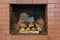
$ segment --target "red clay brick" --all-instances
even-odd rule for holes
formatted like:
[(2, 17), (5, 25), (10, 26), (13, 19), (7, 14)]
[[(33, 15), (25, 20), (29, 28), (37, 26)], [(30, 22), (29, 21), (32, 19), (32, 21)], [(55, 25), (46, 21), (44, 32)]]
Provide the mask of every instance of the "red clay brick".
[(9, 35), (2, 35), (2, 38), (0, 39), (5, 40), (11, 40), (11, 36)]
[(0, 14), (1, 12), (1, 7), (0, 9)]
[(48, 8), (48, 12), (51, 13), (49, 12), (54, 12), (59, 13), (60, 12), (60, 8)]
[[(0, 26), (1, 26), (1, 20), (2, 22), (1, 17), (1, 12), (0, 15)], [(1, 28), (1, 27), (0, 27), (0, 28)]]
[[(5, 16), (1, 18), (1, 21), (4, 22), (8, 23), (9, 21), (9, 17), (7, 16), (6, 18)], [(4, 21), (4, 19), (5, 19), (5, 20)]]
[(55, 21), (54, 20), (54, 16), (48, 16), (48, 22), (51, 20)]
[(54, 0), (48, 0), (48, 3), (54, 3), (56, 1)]
[(1, 17), (0, 22), (1, 25), (0, 25), (3, 29), (4, 26), (4, 28), (8, 28), (9, 26), (9, 14), (7, 13), (1, 13)]
[(8, 28), (9, 26), (9, 22), (6, 21), (5, 23), (5, 21), (1, 21), (1, 25), (0, 25), (3, 29), (3, 27), (6, 28), (4, 27)]
[(55, 4), (48, 4), (48, 8), (54, 8), (55, 6)]
[(9, 8), (9, 4), (0, 4), (0, 8)]
[[(58, 27), (58, 29), (54, 26), (52, 26), (48, 28), (52, 31), (53, 30), (60, 30)], [(56, 31), (53, 32), (56, 33)]]
[(56, 26), (54, 24), (52, 25), (48, 25), (48, 31), (54, 30), (52, 29)]
[(52, 17), (48, 17), (48, 22), (51, 22), (49, 21), (54, 22), (54, 16)]
[[(0, 31), (1, 31), (1, 22), (0, 24)], [(1, 32), (0, 32), (0, 33), (1, 33)]]
[(1, 11), (0, 13), (0, 18), (1, 16)]
[(20, 40), (30, 40), (28, 38), (30, 37), (27, 35), (20, 35)]
[(48, 34), (50, 39), (54, 37), (52, 37), (54, 33), (54, 31), (50, 29), (49, 29)]
[(60, 40), (60, 37), (58, 38), (55, 37), (54, 40)]
[(2, 24), (4, 23), (0, 24), (1, 27), (0, 28), (3, 29), (8, 29), (9, 31), (9, 24)]
[(55, 4), (56, 9), (57, 8), (60, 8), (60, 4)]
[(2, 8), (2, 13), (9, 13), (9, 8)]
[(57, 25), (60, 25), (60, 20), (55, 20), (55, 24)]
[(60, 28), (60, 25), (55, 25), (56, 28)]
[(57, 22), (60, 21), (60, 17), (55, 17), (55, 19)]
[(12, 40), (20, 40), (20, 36), (18, 35), (12, 35)]
[(0, 36), (0, 40), (1, 40), (1, 34)]
[(55, 12), (55, 8), (48, 8), (48, 13), (54, 13)]
[(4, 17), (7, 17), (8, 20), (9, 16), (10, 18), (9, 13), (1, 13), (2, 20)]
[(2, 0), (2, 3), (10, 3), (10, 0)]
[(54, 29), (55, 30), (59, 30), (57, 32), (57, 34), (60, 29), (60, 25), (59, 27), (56, 23)]
[(54, 21), (50, 21), (49, 20), (48, 25), (54, 25)]
[(52, 17), (53, 17), (55, 13), (48, 13), (47, 16)]
[[(30, 40), (48, 40), (48, 36), (46, 35), (30, 35), (29, 38)], [(39, 39), (37, 39), (37, 38), (38, 38)]]
[(55, 20), (58, 21), (60, 21), (60, 17), (59, 16), (55, 16)]
[(46, 4), (47, 2), (47, 0), (33, 0), (33, 4)]
[(60, 0), (54, 0), (55, 2), (56, 3), (60, 3)]
[(56, 8), (53, 10), (57, 13), (59, 13), (60, 12), (60, 8)]
[(7, 23), (5, 24), (9, 24), (9, 20), (10, 22), (9, 17), (10, 16), (5, 16), (5, 15), (1, 17), (1, 23), (3, 24)]
[(55, 13), (55, 16), (60, 17), (60, 13)]
[(1, 0), (0, 0), (0, 4), (1, 2)]
[(60, 0), (48, 0), (48, 3), (60, 3)]
[(2, 3), (16, 3), (16, 0), (2, 0)]
[(9, 34), (9, 29), (1, 29), (1, 35), (5, 35)]
[(57, 30), (51, 30), (49, 34), (50, 38), (55, 38), (53, 39), (57, 38), (60, 38), (60, 33), (59, 35), (60, 32)]
[(17, 0), (10, 0), (9, 4), (10, 3), (17, 3)]
[(60, 34), (60, 29), (55, 28), (54, 32), (55, 30), (55, 35), (59, 35), (56, 37), (59, 37), (60, 36), (59, 32)]
[(17, 0), (18, 5), (19, 3), (22, 4), (32, 4), (32, 0)]

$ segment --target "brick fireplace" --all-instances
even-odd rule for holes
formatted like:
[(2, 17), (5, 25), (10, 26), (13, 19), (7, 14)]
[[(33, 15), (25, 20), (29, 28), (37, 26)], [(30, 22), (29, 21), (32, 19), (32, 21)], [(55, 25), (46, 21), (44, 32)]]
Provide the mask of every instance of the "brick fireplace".
[[(0, 0), (0, 40), (60, 40), (60, 0)], [(29, 4), (27, 5), (36, 5), (34, 6), (39, 5), (46, 4), (47, 5), (46, 8), (46, 19), (45, 17), (46, 21), (46, 26), (47, 34), (43, 35), (45, 34), (40, 35), (42, 34), (35, 34), (37, 35), (32, 34), (28, 34), (24, 35), (25, 34), (19, 35), (13, 35), (10, 33), (11, 29), (9, 28), (11, 28), (10, 23), (11, 25), (10, 21), (11, 23), (10, 19), (11, 21), (11, 13), (12, 15), (11, 11), (12, 9), (11, 5), (13, 5), (13, 4), (17, 4), (18, 5), (22, 4), (23, 5), (24, 4), (25, 5)], [(16, 6), (12, 7), (14, 8)], [(13, 21), (14, 21), (14, 20), (13, 19)]]
[(15, 34), (47, 34), (47, 11), (46, 13), (47, 8), (47, 4), (32, 4), (34, 5), (30, 4), (10, 4), (10, 33)]

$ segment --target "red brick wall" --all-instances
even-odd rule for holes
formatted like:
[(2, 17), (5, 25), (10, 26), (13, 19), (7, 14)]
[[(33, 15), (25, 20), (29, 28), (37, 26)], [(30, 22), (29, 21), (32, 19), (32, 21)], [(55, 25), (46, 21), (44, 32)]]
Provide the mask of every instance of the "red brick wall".
[[(0, 0), (0, 40), (60, 40), (60, 17), (59, 19), (60, 15), (60, 0)], [(47, 20), (48, 26), (48, 35), (12, 35), (8, 32), (10, 31), (9, 28), (10, 27), (9, 24), (10, 26), (9, 21), (10, 21), (9, 18), (10, 20), (9, 16), (10, 18), (9, 13), (10, 15), (9, 10), (9, 5), (10, 3), (13, 4), (11, 3), (15, 4), (13, 3), (17, 4), (15, 3), (20, 4), (47, 4), (47, 16), (48, 22)]]
[[(50, 40), (60, 40), (60, 17), (59, 19), (60, 15), (60, 0), (48, 0), (48, 6), (49, 4), (48, 9), (48, 15), (49, 13), (48, 20), (48, 25), (49, 23), (48, 28), (48, 36)], [(50, 26), (50, 24), (51, 24), (51, 25)]]

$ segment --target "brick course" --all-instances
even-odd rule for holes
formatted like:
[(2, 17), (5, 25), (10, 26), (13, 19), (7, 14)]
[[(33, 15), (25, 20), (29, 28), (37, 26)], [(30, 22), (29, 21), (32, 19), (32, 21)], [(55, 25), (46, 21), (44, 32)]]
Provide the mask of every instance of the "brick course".
[(18, 5), (19, 3), (22, 4), (32, 4), (32, 0), (17, 0)]

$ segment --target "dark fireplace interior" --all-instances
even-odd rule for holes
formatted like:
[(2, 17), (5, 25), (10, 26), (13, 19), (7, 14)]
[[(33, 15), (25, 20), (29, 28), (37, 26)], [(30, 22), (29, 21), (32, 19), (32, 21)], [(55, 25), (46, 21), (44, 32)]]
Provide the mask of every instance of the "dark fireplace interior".
[(47, 12), (47, 5), (45, 4), (10, 4), (10, 33), (13, 34), (47, 34), (47, 15), (45, 14), (47, 14), (46, 10)]

